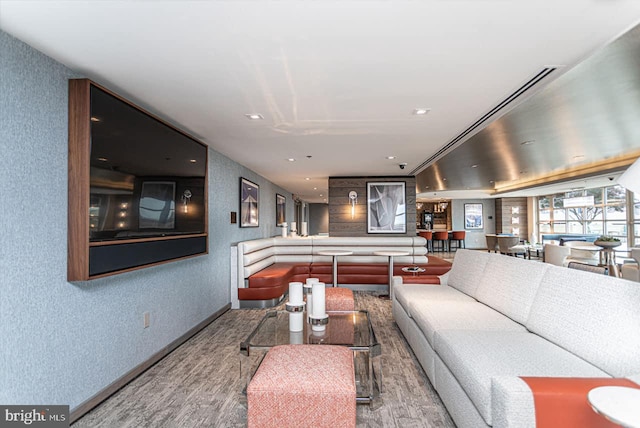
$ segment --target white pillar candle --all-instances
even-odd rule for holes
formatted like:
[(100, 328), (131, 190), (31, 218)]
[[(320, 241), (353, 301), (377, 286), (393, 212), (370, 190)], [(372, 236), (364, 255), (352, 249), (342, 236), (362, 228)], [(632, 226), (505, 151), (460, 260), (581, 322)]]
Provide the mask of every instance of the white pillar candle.
[(289, 343), (292, 344), (303, 344), (303, 332), (301, 331), (290, 331), (290, 336)]
[(281, 224), (281, 235), (284, 239), (285, 238), (287, 237), (287, 224), (286, 222)]
[(304, 314), (301, 312), (291, 312), (293, 313), (289, 313), (289, 328), (290, 332), (302, 332), (303, 330)]
[(299, 233), (303, 236), (307, 236), (308, 234), (308, 230), (307, 226), (308, 226), (307, 222), (302, 222), (301, 225), (301, 233)]
[(293, 232), (297, 232), (296, 226), (296, 222), (291, 222), (291, 231)]
[(289, 305), (301, 305), (303, 302), (303, 284), (300, 282), (289, 282)]
[(313, 297), (313, 304), (312, 302), (313, 309), (312, 316), (315, 318), (321, 318), (326, 315), (325, 306), (325, 284), (321, 282), (316, 282), (318, 283), (313, 283), (312, 289)]
[(307, 295), (306, 308), (307, 312), (307, 316), (309, 317), (313, 315), (313, 296), (312, 292), (308, 292)]

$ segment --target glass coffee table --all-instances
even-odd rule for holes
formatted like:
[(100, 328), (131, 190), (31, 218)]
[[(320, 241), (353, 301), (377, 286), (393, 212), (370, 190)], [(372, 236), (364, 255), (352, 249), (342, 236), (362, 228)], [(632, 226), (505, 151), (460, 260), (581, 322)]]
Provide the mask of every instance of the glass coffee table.
[(357, 392), (356, 402), (377, 406), (382, 385), (381, 372), (381, 346), (376, 337), (367, 311), (327, 311), (329, 321), (324, 332), (314, 332), (306, 321), (302, 332), (289, 332), (289, 313), (285, 311), (273, 311), (267, 312), (258, 325), (240, 346), (241, 362), (240, 360), (241, 374), (246, 386), (257, 369), (269, 349), (276, 345), (295, 344), (338, 345), (347, 347), (353, 351)]

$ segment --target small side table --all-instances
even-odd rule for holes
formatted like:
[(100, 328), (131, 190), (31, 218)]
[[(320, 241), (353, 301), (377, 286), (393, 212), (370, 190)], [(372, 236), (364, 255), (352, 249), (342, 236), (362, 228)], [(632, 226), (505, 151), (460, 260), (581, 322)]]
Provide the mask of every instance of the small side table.
[(615, 386), (604, 386), (592, 389), (588, 394), (588, 400), (594, 411), (600, 414), (610, 421), (625, 427), (634, 428), (640, 427), (640, 410), (639, 406), (640, 400), (640, 389), (627, 387)]
[(415, 267), (406, 267), (402, 268), (402, 271), (408, 273), (412, 273), (414, 277), (421, 273), (425, 272), (426, 270), (425, 268), (421, 268), (417, 266), (413, 266)]
[(320, 255), (333, 256), (333, 263), (332, 270), (333, 282), (332, 287), (338, 287), (337, 278), (338, 274), (337, 265), (337, 256), (343, 256), (352, 255), (353, 253), (352, 251), (336, 250), (325, 250), (317, 252)]
[(406, 251), (376, 251), (372, 254), (382, 256), (388, 256), (389, 272), (388, 276), (389, 286), (389, 297), (393, 297), (392, 293), (393, 291), (393, 257), (400, 256), (407, 256), (411, 254)]

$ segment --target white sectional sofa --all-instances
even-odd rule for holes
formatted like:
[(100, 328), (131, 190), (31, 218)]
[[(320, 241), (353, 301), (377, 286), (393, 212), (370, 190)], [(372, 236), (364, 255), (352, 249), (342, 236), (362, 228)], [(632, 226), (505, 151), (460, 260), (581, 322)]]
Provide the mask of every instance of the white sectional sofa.
[(446, 275), (446, 285), (402, 284), (402, 278), (394, 278), (393, 313), (395, 320), (458, 427), (481, 427), (485, 426), (525, 428), (536, 426), (533, 395), (528, 385), (520, 376), (541, 377), (623, 377), (640, 384), (640, 287), (638, 283), (493, 253), (458, 249), (451, 271)]

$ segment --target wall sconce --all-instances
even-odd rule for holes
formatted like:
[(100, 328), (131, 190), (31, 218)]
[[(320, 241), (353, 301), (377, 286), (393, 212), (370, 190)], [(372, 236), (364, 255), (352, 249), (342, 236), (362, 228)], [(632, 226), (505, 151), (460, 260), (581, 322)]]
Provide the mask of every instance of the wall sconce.
[(186, 189), (183, 193), (182, 197), (183, 207), (183, 211), (184, 213), (188, 213), (188, 203), (189, 203), (192, 196), (192, 192), (188, 189)]
[(350, 191), (348, 195), (349, 199), (350, 199), (351, 209), (351, 218), (354, 219), (355, 217), (355, 206), (357, 202), (357, 192), (353, 191)]
[(441, 213), (445, 212), (448, 206), (448, 203), (446, 202), (442, 202), (438, 203), (435, 203), (434, 206), (434, 212), (437, 213)]

